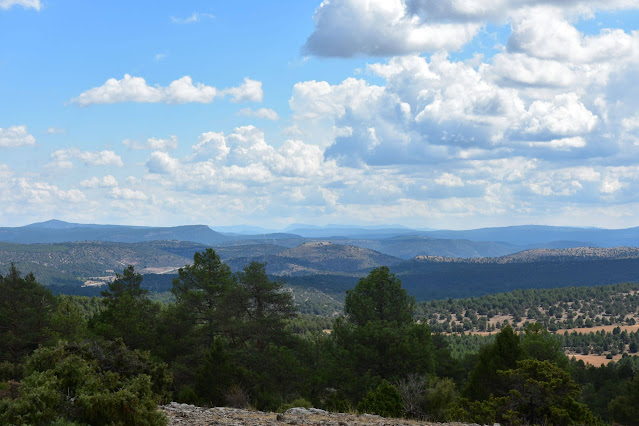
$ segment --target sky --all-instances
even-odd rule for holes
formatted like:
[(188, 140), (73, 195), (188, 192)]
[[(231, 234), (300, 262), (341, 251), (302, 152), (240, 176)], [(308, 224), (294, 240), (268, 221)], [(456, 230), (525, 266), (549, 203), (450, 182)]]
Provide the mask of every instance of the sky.
[(466, 229), (493, 226), (536, 224), (618, 228), (639, 226), (639, 4), (634, 0), (264, 0), (136, 1), (0, 0), (0, 226), (19, 226), (55, 218), (71, 222), (160, 226), (203, 224), (211, 226), (252, 225), (276, 229), (296, 223), (315, 224), (400, 225), (417, 228)]

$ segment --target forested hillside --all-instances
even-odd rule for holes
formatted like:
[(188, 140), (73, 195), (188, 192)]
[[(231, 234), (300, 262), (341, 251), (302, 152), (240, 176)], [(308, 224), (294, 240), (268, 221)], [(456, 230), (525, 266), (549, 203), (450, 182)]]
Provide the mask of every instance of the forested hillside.
[[(335, 317), (299, 315), (294, 297), (279, 284), (268, 279), (264, 265), (253, 261), (234, 273), (211, 248), (195, 253), (190, 264), (180, 269), (171, 287), (172, 303), (153, 302), (142, 285), (144, 279), (133, 266), (125, 267), (105, 289), (101, 298), (54, 296), (31, 274), (24, 275), (12, 265), (0, 279), (0, 402), (0, 422), (7, 424), (164, 424), (165, 420), (156, 405), (171, 400), (187, 403), (284, 411), (293, 406), (313, 406), (331, 411), (347, 411), (434, 421), (516, 424), (635, 424), (639, 394), (639, 357), (635, 356), (638, 334), (621, 329), (637, 315), (637, 285), (526, 291), (460, 300), (435, 301), (417, 304), (387, 267), (374, 268), (345, 294), (343, 313)], [(613, 324), (610, 333), (554, 335), (545, 328), (550, 325), (575, 326), (592, 318), (594, 328), (600, 324)], [(617, 360), (599, 368), (567, 356), (565, 352), (606, 352)], [(466, 335), (501, 316), (492, 336)], [(460, 333), (441, 333), (450, 314), (449, 329), (459, 321)]]

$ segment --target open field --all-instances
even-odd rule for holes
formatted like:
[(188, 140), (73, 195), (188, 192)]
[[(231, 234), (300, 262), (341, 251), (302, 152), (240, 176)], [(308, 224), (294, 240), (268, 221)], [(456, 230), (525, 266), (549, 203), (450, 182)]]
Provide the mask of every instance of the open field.
[(622, 354), (614, 355), (612, 359), (608, 359), (605, 355), (597, 355), (593, 354), (587, 355), (571, 353), (566, 354), (571, 358), (574, 357), (575, 359), (584, 361), (584, 363), (592, 365), (598, 367), (602, 365), (606, 365), (613, 361), (617, 362), (622, 358)]

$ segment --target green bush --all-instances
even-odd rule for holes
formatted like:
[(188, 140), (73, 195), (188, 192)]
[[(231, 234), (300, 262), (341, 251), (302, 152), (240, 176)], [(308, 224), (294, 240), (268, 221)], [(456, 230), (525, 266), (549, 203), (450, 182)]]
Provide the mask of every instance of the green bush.
[[(166, 425), (166, 417), (156, 410), (170, 384), (170, 377), (165, 374), (166, 366), (149, 361), (148, 354), (129, 350), (120, 342), (97, 343), (70, 345), (64, 342), (59, 343), (57, 347), (38, 349), (27, 360), (24, 379), (21, 384), (19, 397), (9, 401), (0, 418), (1, 424), (69, 424), (74, 422), (93, 425), (122, 424), (149, 425)], [(152, 383), (152, 377), (157, 379), (158, 383)]]
[(332, 390), (325, 397), (321, 399), (321, 408), (331, 412), (348, 413), (355, 412), (354, 406), (345, 394), (339, 391)]
[(282, 404), (278, 410), (280, 412), (284, 412), (289, 409), (291, 408), (300, 407), (308, 409), (313, 407), (313, 404), (309, 401), (304, 398), (300, 397), (301, 398), (297, 398), (291, 402), (290, 403)]
[(198, 402), (198, 396), (193, 387), (189, 385), (185, 385), (180, 388), (177, 393), (177, 399), (176, 397), (177, 402), (190, 404), (194, 404)]
[(380, 415), (384, 417), (401, 417), (403, 410), (402, 399), (396, 387), (392, 385), (384, 379), (381, 384), (374, 390), (370, 391), (358, 405), (358, 410), (362, 412)]

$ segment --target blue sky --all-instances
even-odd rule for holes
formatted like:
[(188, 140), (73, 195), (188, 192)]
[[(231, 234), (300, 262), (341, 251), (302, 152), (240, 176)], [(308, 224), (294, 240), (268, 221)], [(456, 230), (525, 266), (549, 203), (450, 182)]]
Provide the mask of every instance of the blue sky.
[(214, 226), (246, 224), (277, 228), (293, 223), (401, 224), (406, 226), (456, 229), (529, 223), (611, 227), (638, 226), (639, 162), (639, 6), (631, 0), (440, 0), (404, 0), (111, 2), (46, 0), (0, 0), (0, 226), (15, 226), (53, 218), (77, 222), (164, 225), (202, 223)]

